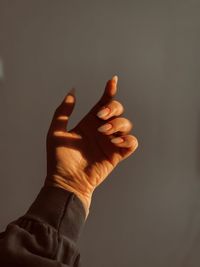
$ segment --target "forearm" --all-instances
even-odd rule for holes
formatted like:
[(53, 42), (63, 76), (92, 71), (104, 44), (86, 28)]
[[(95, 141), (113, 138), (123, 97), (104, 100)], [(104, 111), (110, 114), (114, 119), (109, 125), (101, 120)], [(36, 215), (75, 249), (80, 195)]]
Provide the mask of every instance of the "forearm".
[(26, 214), (9, 224), (4, 232), (0, 236), (0, 266), (9, 267), (16, 266), (35, 266), (56, 267), (65, 264), (64, 266), (80, 266), (80, 254), (76, 244), (85, 221), (86, 217), (85, 210), (79, 198), (73, 193), (60, 188), (44, 186), (31, 206), (26, 213)]

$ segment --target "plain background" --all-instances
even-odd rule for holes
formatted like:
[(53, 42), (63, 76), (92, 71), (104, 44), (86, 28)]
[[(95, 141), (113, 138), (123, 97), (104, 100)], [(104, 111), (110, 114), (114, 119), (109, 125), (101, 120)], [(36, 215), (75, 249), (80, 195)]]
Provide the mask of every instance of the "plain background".
[(109, 1), (20, 0), (14, 1), (0, 0), (0, 55), (3, 70), (0, 83), (0, 178), (0, 204), (1, 216), (0, 225), (2, 232), (10, 221), (24, 214), (38, 193), (44, 181), (46, 170), (45, 138), (54, 111), (71, 87), (76, 87), (77, 102), (69, 124), (69, 129), (74, 126), (90, 109), (98, 101), (104, 90), (106, 81), (116, 74), (119, 76), (117, 100), (121, 101), (125, 108), (124, 116), (131, 120), (134, 125), (132, 132), (139, 139), (139, 146), (136, 152), (126, 160), (120, 163), (110, 175), (96, 190), (94, 194), (89, 216), (79, 241), (83, 267), (166, 267), (195, 267), (200, 265), (200, 88), (200, 51), (200, 0), (179, 0), (167, 1), (157, 0)]

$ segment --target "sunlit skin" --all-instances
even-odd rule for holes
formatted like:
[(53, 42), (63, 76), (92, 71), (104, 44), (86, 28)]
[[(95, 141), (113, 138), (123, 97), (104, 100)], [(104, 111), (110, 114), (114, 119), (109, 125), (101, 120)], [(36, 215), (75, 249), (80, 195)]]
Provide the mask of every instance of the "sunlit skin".
[[(61, 104), (57, 107), (47, 134), (46, 142), (47, 154), (47, 175), (45, 181), (45, 186), (56, 186), (75, 193), (81, 200), (85, 209), (87, 218), (93, 192), (97, 186), (103, 182), (106, 177), (110, 174), (119, 162), (127, 158), (135, 151), (138, 146), (138, 141), (136, 137), (130, 134), (133, 127), (132, 122), (126, 118), (121, 116), (125, 110), (123, 106), (118, 100), (114, 99), (117, 93), (117, 87), (118, 77), (114, 76), (112, 79), (107, 81), (104, 91), (99, 101), (93, 107), (73, 129), (67, 130), (67, 124), (76, 102), (76, 96), (72, 91), (67, 94)], [(106, 123), (110, 123), (112, 128), (102, 132), (97, 129)], [(96, 113), (104, 109), (110, 112), (106, 115), (99, 117)], [(112, 143), (111, 140), (118, 137), (122, 138), (120, 143)]]

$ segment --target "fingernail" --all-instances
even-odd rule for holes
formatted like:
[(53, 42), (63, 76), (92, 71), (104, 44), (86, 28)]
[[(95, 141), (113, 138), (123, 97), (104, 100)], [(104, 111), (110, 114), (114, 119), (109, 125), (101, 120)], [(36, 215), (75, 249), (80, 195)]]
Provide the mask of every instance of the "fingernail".
[(124, 141), (125, 140), (120, 137), (115, 138), (111, 139), (111, 142), (114, 143), (120, 143)]
[(74, 103), (75, 99), (75, 88), (72, 88), (72, 90), (71, 88), (65, 97), (64, 101), (68, 103)]
[(108, 130), (112, 128), (112, 124), (108, 123), (103, 125), (97, 129), (98, 131), (103, 132)]
[(118, 81), (118, 76), (116, 75), (111, 78), (115, 81), (116, 85)]
[(71, 94), (72, 95), (74, 96), (76, 91), (76, 89), (74, 87), (70, 89), (67, 95)]
[(104, 108), (98, 112), (97, 115), (97, 116), (101, 118), (109, 114), (110, 110), (109, 108)]

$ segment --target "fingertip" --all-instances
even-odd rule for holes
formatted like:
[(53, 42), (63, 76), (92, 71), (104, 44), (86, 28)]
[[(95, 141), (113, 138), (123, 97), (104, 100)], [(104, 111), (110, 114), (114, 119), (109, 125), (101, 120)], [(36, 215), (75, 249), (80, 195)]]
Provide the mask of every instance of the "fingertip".
[(113, 76), (111, 80), (110, 81), (109, 79), (110, 83), (108, 87), (110, 97), (114, 97), (115, 96), (117, 92), (117, 87), (118, 77), (117, 75)]
[(132, 140), (130, 138), (129, 144), (130, 148), (134, 149), (135, 151), (137, 148), (139, 144), (138, 141), (139, 140), (135, 137), (133, 137)]
[(107, 104), (116, 94), (117, 90), (116, 81), (118, 80), (118, 76), (116, 75), (111, 78), (112, 79), (107, 80), (105, 88), (103, 94), (98, 102), (98, 105), (102, 106), (103, 105)]
[(117, 85), (118, 80), (118, 76), (116, 75), (112, 77), (112, 79)]

